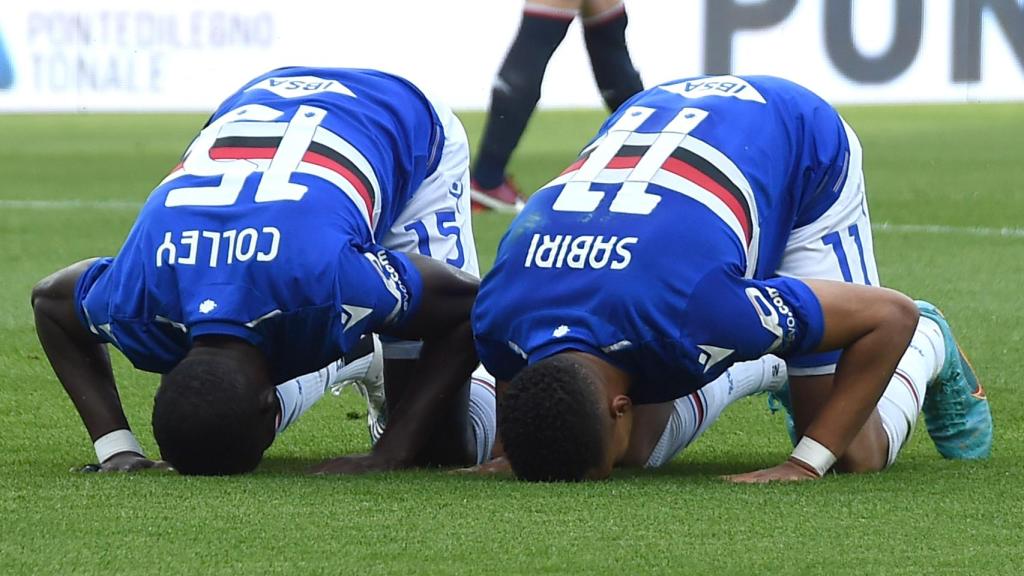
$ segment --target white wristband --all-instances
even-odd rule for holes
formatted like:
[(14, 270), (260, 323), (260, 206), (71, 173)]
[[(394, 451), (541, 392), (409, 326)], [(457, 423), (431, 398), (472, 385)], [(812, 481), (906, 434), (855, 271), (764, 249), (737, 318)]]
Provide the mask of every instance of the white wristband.
[(805, 464), (816, 471), (819, 477), (823, 476), (835, 463), (837, 459), (835, 455), (826, 447), (808, 436), (803, 436), (792, 452), (791, 457)]
[(143, 456), (144, 454), (141, 447), (130, 430), (124, 429), (120, 429), (105, 434), (94, 442), (94, 446), (99, 464), (103, 464), (108, 459), (114, 455), (123, 452), (133, 452)]

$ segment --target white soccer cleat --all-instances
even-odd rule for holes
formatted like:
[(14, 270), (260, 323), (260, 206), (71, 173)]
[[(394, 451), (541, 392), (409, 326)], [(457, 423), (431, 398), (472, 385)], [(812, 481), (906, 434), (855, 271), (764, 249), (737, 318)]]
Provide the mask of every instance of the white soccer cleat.
[(382, 346), (378, 335), (370, 335), (373, 345), (372, 353), (349, 362), (349, 366), (363, 361), (368, 364), (364, 375), (360, 378), (340, 380), (330, 385), (332, 394), (338, 396), (348, 385), (354, 387), (367, 403), (367, 422), (371, 444), (375, 444), (384, 432), (387, 420), (387, 413), (384, 380)]

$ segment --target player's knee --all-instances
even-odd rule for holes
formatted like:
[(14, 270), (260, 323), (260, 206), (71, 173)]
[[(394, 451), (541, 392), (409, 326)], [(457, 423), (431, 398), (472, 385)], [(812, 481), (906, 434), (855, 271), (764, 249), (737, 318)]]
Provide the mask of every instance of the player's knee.
[(919, 320), (920, 312), (913, 300), (901, 293), (894, 291), (890, 291), (891, 295), (889, 303), (890, 310), (886, 314), (893, 329), (898, 330), (900, 334), (905, 335), (908, 342), (916, 330)]
[(501, 424), (500, 432), (507, 457), (517, 477), (530, 481), (579, 481), (585, 479), (588, 473), (600, 467), (604, 461), (605, 443), (601, 413), (601, 400), (597, 386), (576, 362), (557, 355), (523, 369), (511, 382), (498, 404), (498, 420)]
[(274, 437), (274, 414), (267, 413), (270, 406), (261, 390), (245, 380), (239, 367), (228, 361), (214, 357), (194, 358), (188, 357), (163, 378), (155, 398), (152, 419), (153, 432), (163, 458), (183, 474), (206, 475), (225, 475), (249, 472), (258, 465)]
[(73, 300), (76, 284), (82, 275), (96, 259), (94, 258), (75, 263), (52, 274), (42, 279), (33, 286), (30, 299), (33, 309), (39, 312), (53, 312), (55, 307), (68, 304)]
[(52, 305), (54, 295), (52, 283), (50, 280), (51, 276), (41, 280), (34, 285), (31, 294), (30, 301), (32, 308), (38, 312), (45, 311), (48, 305)]
[(31, 304), (33, 309), (44, 311), (60, 302), (67, 299), (66, 290), (62, 290), (64, 284), (61, 280), (64, 269), (44, 278), (35, 284), (31, 292)]

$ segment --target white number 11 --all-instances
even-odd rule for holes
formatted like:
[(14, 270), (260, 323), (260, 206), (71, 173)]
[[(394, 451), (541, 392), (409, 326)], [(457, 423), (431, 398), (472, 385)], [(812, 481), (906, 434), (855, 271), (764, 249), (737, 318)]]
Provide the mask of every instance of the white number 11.
[[(709, 114), (706, 110), (688, 107), (683, 109), (664, 127), (633, 169), (620, 180), (600, 180), (609, 184), (622, 183), (609, 208), (610, 212), (643, 215), (650, 214), (661, 200), (661, 196), (647, 192), (647, 187), (657, 171), (692, 130), (698, 126)], [(606, 192), (591, 189), (595, 180), (640, 126), (654, 114), (657, 109), (640, 106), (632, 106), (624, 111), (622, 115), (608, 130), (604, 138), (565, 186), (552, 206), (553, 210), (575, 212), (591, 212), (597, 209)]]

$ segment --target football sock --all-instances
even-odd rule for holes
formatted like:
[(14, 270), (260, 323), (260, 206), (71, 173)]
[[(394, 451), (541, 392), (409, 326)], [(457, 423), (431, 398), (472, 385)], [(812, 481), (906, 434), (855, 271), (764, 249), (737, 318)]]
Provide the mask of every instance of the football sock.
[(361, 379), (365, 377), (374, 359), (372, 353), (355, 359), (341, 367), (338, 371), (333, 381), (328, 383), (328, 385), (345, 381)]
[(772, 355), (767, 355), (757, 360), (736, 363), (721, 376), (731, 382), (731, 396), (742, 397), (762, 392), (777, 391), (786, 383), (788, 377), (786, 364), (784, 360)]
[(884, 430), (889, 442), (887, 461), (887, 467), (894, 463), (899, 452), (910, 436), (922, 407), (928, 384), (937, 376), (942, 367), (945, 356), (945, 344), (939, 326), (932, 320), (922, 317), (907, 350), (901, 359), (893, 376), (878, 403), (878, 409)]
[(469, 402), (468, 406), (469, 422), (472, 427), (476, 445), (476, 463), (480, 464), (490, 460), (497, 433), (495, 379), (481, 366), (472, 374)]
[[(695, 408), (692, 412), (698, 416), (692, 436), (687, 444), (692, 443), (716, 420), (727, 406), (737, 400), (757, 393), (778, 389), (787, 379), (786, 363), (778, 357), (769, 355), (753, 361), (734, 364), (720, 377), (695, 393), (687, 397)], [(696, 406), (699, 401), (703, 406)]]
[(336, 378), (343, 360), (339, 360), (318, 371), (295, 378), (277, 386), (276, 390), (281, 412), (277, 427), (277, 434), (280, 434), (323, 397), (326, 389)]
[(562, 10), (526, 3), (519, 31), (492, 86), (491, 104), (472, 177), (481, 188), (488, 189), (501, 185), (505, 177), (505, 170), (512, 153), (519, 141), (540, 96), (543, 77), (549, 60), (566, 33), (577, 12), (573, 10)]
[(786, 365), (784, 361), (774, 356), (766, 356), (754, 361), (737, 363), (718, 378), (692, 394), (676, 400), (666, 428), (651, 454), (645, 466), (649, 468), (659, 467), (669, 461), (706, 431), (721, 414), (727, 406), (739, 399), (756, 393), (779, 389), (787, 379)]
[(374, 345), (372, 336), (366, 336), (360, 340), (354, 348), (342, 358), (315, 372), (298, 377), (281, 384), (276, 387), (281, 413), (276, 432), (281, 433), (304, 413), (310, 409), (324, 394), (328, 387), (339, 382), (364, 378), (373, 361)]
[(629, 20), (623, 3), (617, 5), (603, 12), (584, 19), (584, 37), (594, 75), (603, 99), (610, 110), (614, 111), (625, 101), (643, 89), (642, 81), (630, 58), (625, 38), (625, 31)]

